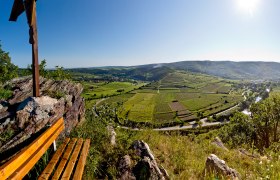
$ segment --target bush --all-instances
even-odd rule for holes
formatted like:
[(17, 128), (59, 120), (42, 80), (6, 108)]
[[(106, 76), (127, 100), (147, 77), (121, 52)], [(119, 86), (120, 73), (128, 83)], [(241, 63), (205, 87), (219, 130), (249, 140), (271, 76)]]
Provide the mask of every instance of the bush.
[(61, 97), (65, 98), (65, 93), (61, 91), (50, 91), (48, 90), (44, 92), (45, 94), (53, 98), (58, 99), (63, 98)]
[(7, 89), (4, 89), (0, 87), (0, 100), (5, 100), (11, 97), (12, 95), (12, 91)]
[(2, 50), (1, 45), (0, 43), (0, 75), (1, 73), (0, 80), (0, 84), (5, 82), (18, 76), (18, 67), (11, 62), (11, 58), (9, 57), (9, 53)]
[(249, 116), (243, 114), (243, 113), (237, 112), (239, 113), (235, 113), (233, 117), (230, 118), (230, 123), (221, 128), (219, 132), (219, 138), (220, 136), (223, 142), (227, 142), (230, 146), (234, 147), (243, 145), (244, 144), (250, 145), (253, 143), (255, 135), (254, 127), (252, 123), (250, 122), (249, 117)]

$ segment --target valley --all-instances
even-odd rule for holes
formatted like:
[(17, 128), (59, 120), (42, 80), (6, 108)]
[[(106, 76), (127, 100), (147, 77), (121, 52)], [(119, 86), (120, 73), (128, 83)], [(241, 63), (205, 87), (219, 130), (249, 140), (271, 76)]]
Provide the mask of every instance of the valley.
[(87, 81), (83, 82), (85, 89), (83, 95), (86, 100), (87, 106), (92, 106), (97, 102), (99, 103), (94, 106), (97, 113), (104, 108), (114, 110), (113, 115), (118, 123), (123, 127), (140, 128), (160, 128), (176, 126), (191, 128), (200, 125), (204, 126), (212, 122), (220, 121), (212, 125), (218, 125), (223, 120), (223, 115), (227, 120), (231, 113), (240, 109), (240, 106), (244, 100), (244, 93), (245, 89), (241, 84), (242, 81), (230, 80), (222, 78), (199, 73), (193, 73), (179, 70), (175, 70), (169, 73), (161, 79), (157, 81), (139, 81), (133, 80), (120, 82), (116, 81), (93, 82)]
[[(152, 149), (158, 162), (165, 166), (171, 179), (184, 179), (184, 177), (192, 177), (196, 179), (211, 179), (212, 177), (202, 175), (205, 165), (205, 160), (212, 152), (234, 167), (245, 179), (254, 179), (268, 176), (274, 179), (280, 176), (278, 172), (280, 166), (277, 157), (270, 156), (271, 162), (269, 163), (253, 157), (266, 157), (272, 153), (278, 154), (274, 149), (265, 150), (265, 154), (261, 154), (259, 148), (263, 148), (255, 136), (255, 131), (253, 122), (256, 117), (251, 120), (249, 116), (239, 112), (250, 109), (254, 112), (255, 102), (261, 103), (271, 96), (270, 100), (278, 96), (280, 87), (278, 81), (239, 79), (229, 79), (202, 73), (173, 69), (150, 81), (145, 78), (135, 79), (122, 75), (122, 78), (116, 78), (115, 74), (109, 73), (94, 75), (88, 71), (81, 82), (85, 87), (83, 95), (86, 100), (87, 114), (87, 122), (80, 127), (76, 129), (75, 133), (85, 136), (90, 136), (100, 145), (92, 157), (98, 158), (100, 152), (104, 153), (97, 166), (90, 166), (89, 172), (97, 170), (96, 177), (103, 178), (107, 176), (115, 177), (118, 173), (116, 169), (119, 162), (119, 157), (130, 152), (131, 142), (137, 139), (141, 139), (148, 143)], [(103, 132), (108, 126), (113, 127), (117, 138), (117, 146), (108, 146), (103, 140), (108, 138), (107, 131)], [(221, 138), (228, 150), (215, 145), (212, 140), (217, 137)], [(159, 67), (151, 71), (158, 75), (157, 70), (162, 71)], [(264, 162), (266, 164), (261, 167), (260, 162)], [(267, 170), (266, 166), (270, 166), (270, 171)], [(153, 77), (151, 72), (149, 78)]]

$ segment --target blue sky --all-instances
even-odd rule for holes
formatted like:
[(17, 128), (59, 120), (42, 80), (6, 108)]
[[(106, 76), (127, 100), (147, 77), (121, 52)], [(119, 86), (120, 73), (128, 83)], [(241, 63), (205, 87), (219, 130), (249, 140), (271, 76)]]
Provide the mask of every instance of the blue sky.
[[(214, 60), (255, 61), (280, 61), (280, 0), (274, 0), (66, 0), (37, 0), (39, 48), (39, 60), (46, 59), (49, 68), (59, 65), (67, 68), (72, 67), (84, 67), (118, 65), (133, 65), (170, 62), (189, 60)], [(21, 15), (17, 22), (8, 22), (13, 0), (0, 0), (0, 37), (2, 48), (10, 53), (13, 63), (21, 67), (25, 67), (31, 63), (31, 47), (28, 43), (28, 28), (25, 14)], [(249, 1), (245, 5), (242, 1)]]

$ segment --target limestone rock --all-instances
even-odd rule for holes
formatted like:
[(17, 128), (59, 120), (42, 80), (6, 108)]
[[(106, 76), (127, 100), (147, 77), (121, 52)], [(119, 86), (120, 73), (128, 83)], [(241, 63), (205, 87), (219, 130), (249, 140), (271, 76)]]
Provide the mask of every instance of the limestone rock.
[(107, 125), (107, 129), (109, 133), (110, 140), (110, 144), (113, 146), (117, 145), (116, 144), (116, 132), (114, 130), (113, 126), (109, 125), (108, 127)]
[(150, 158), (152, 160), (154, 160), (154, 157), (148, 145), (148, 143), (147, 145), (144, 141), (138, 140), (137, 140), (133, 142), (132, 145), (132, 149), (134, 149), (136, 154), (142, 158), (144, 158), (146, 156)]
[(58, 100), (45, 96), (40, 97), (29, 97), (18, 106), (18, 110), (16, 114), (16, 125), (17, 129), (13, 129), (19, 133), (0, 148), (0, 152), (10, 149), (21, 143), (27, 139), (33, 134), (38, 132), (49, 124), (51, 124), (61, 117), (64, 112), (64, 99)]
[(147, 143), (146, 143), (143, 141), (137, 140), (132, 143), (132, 149), (134, 149), (137, 156), (141, 157), (141, 159), (136, 165), (133, 169), (133, 172), (137, 178), (137, 179), (141, 178), (153, 180), (151, 179), (169, 179), (168, 175), (164, 169), (162, 172), (163, 167), (161, 168), (159, 168), (155, 159)]
[(132, 173), (132, 164), (131, 159), (129, 155), (124, 155), (126, 156), (122, 157), (119, 163), (118, 169), (121, 175), (119, 179), (124, 180), (136, 180), (136, 178)]
[[(5, 84), (4, 88), (9, 87), (13, 92), (12, 97), (4, 101), (0, 100), (0, 133), (2, 134), (7, 129), (13, 128), (14, 133), (13, 137), (5, 142), (1, 140), (2, 144), (5, 144), (5, 148), (3, 147), (0, 148), (0, 153), (6, 149), (9, 149), (8, 145), (13, 146), (11, 142), (12, 140), (22, 142), (33, 134), (44, 128), (46, 124), (50, 124), (55, 119), (62, 117), (64, 118), (65, 129), (62, 133), (61, 136), (69, 135), (71, 130), (81, 121), (83, 120), (85, 112), (85, 104), (84, 100), (81, 96), (83, 89), (82, 85), (77, 83), (73, 83), (69, 81), (51, 80), (40, 77), (40, 89), (41, 97), (38, 99), (30, 98), (32, 95), (32, 76), (27, 76), (29, 77), (17, 78)], [(55, 98), (50, 100), (49, 97)], [(47, 118), (52, 116), (52, 118)]]
[(0, 120), (8, 117), (9, 115), (10, 117), (10, 113), (8, 111), (8, 103), (5, 101), (0, 101)]
[(256, 153), (253, 153), (253, 154), (242, 148), (241, 148), (237, 150), (243, 155), (247, 156), (251, 158), (260, 158), (260, 155)]
[[(139, 140), (137, 140), (132, 143), (131, 148), (132, 149), (133, 149), (135, 154), (134, 154), (130, 157), (129, 155), (126, 155), (120, 159), (118, 168), (119, 172), (120, 175), (118, 179), (124, 180), (137, 179), (160, 180), (169, 179), (169, 177), (167, 171), (161, 166), (160, 168), (158, 165), (148, 145), (148, 144), (143, 141)], [(134, 161), (130, 159), (134, 156)]]
[(216, 155), (212, 154), (207, 158), (206, 163), (205, 170), (206, 174), (210, 173), (210, 174), (214, 173), (215, 175), (220, 177), (224, 177), (236, 180), (240, 179), (240, 175), (236, 170), (231, 168), (226, 165), (225, 161), (222, 160), (217, 157)]
[(212, 145), (213, 144), (227, 151), (229, 150), (224, 146), (224, 145), (220, 138), (218, 137), (214, 137), (216, 138), (212, 141)]

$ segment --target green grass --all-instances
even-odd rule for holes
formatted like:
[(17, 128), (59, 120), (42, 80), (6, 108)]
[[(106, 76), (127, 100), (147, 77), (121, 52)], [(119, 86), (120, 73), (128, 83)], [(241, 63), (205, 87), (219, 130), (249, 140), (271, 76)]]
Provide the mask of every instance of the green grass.
[(84, 175), (84, 179), (116, 179), (118, 174), (117, 168), (120, 157), (133, 153), (128, 149), (134, 140), (142, 140), (148, 143), (157, 163), (165, 168), (170, 176), (170, 179), (212, 179), (216, 177), (214, 175), (204, 176), (205, 161), (210, 154), (215, 154), (221, 159), (225, 161), (228, 166), (237, 170), (241, 175), (242, 179), (259, 179), (268, 177), (267, 179), (280, 179), (280, 163), (278, 155), (270, 154), (270, 159), (269, 161), (251, 158), (240, 153), (239, 153), (238, 149), (231, 149), (225, 144), (229, 148), (228, 152), (212, 144), (211, 142), (217, 134), (218, 130), (213, 130), (207, 133), (196, 136), (192, 134), (188, 136), (182, 136), (179, 132), (169, 133), (162, 133), (149, 130), (143, 131), (130, 131), (115, 127), (115, 130), (117, 134), (117, 146), (113, 147), (109, 144), (108, 137), (109, 136), (106, 129), (107, 122), (97, 118), (87, 113), (86, 121), (74, 130), (70, 135), (74, 137), (91, 138), (91, 145), (89, 154), (87, 158), (87, 162)]
[(7, 89), (3, 89), (0, 84), (0, 101), (1, 99), (5, 100), (11, 97), (13, 93), (11, 90)]

